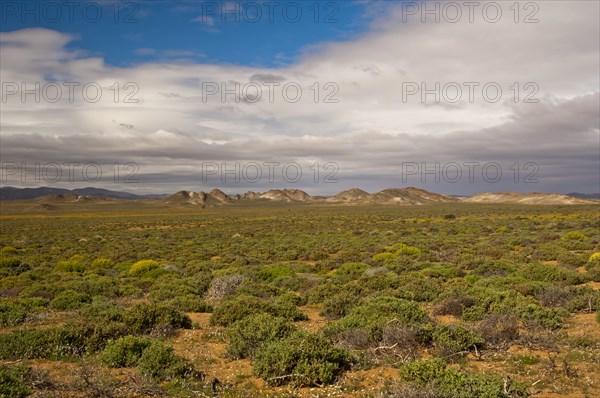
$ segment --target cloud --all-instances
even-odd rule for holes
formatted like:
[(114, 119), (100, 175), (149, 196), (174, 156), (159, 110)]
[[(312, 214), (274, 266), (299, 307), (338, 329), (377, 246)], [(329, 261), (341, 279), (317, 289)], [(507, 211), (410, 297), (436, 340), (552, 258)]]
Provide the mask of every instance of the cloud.
[(214, 18), (210, 16), (206, 15), (202, 15), (191, 20), (194, 22), (197, 22), (211, 27), (214, 26)]
[[(0, 153), (4, 162), (94, 161), (139, 163), (144, 186), (163, 192), (165, 186), (204, 188), (195, 174), (205, 162), (299, 162), (306, 166), (306, 186), (313, 194), (330, 192), (358, 185), (370, 190), (409, 184), (449, 193), (470, 193), (489, 190), (542, 191), (600, 191), (598, 179), (600, 139), (598, 57), (598, 2), (546, 2), (541, 4), (537, 24), (515, 24), (511, 17), (494, 24), (485, 22), (423, 23), (414, 18), (404, 24), (401, 5), (389, 6), (369, 32), (345, 42), (329, 42), (307, 47), (300, 58), (274, 69), (192, 62), (203, 55), (185, 50), (137, 49), (136, 55), (161, 54), (159, 60), (128, 67), (107, 66), (103, 59), (72, 49), (77, 37), (45, 29), (27, 29), (1, 34), (2, 82), (48, 83), (79, 82), (72, 101), (32, 101), (33, 96), (8, 95), (0, 110), (2, 135)], [(479, 178), (473, 183), (455, 184), (401, 180), (402, 163), (409, 162), (433, 164), (452, 162), (498, 162), (508, 178), (493, 185)], [(335, 162), (339, 167), (339, 183), (334, 186), (311, 182), (309, 164)], [(518, 162), (521, 168), (530, 161), (539, 165), (539, 184), (512, 183), (510, 166)], [(449, 101), (450, 90), (436, 103), (434, 94), (427, 94), (423, 104), (421, 89), (433, 90), (439, 82), (439, 88), (461, 86), (462, 96), (455, 102)], [(81, 88), (90, 81), (99, 84), (102, 95), (96, 103), (85, 99)], [(496, 102), (486, 100), (485, 84), (502, 88), (502, 97)], [(406, 96), (406, 89), (414, 83), (421, 92)], [(469, 99), (467, 82), (478, 83)], [(223, 184), (233, 190), (243, 185), (229, 182)], [(538, 102), (523, 102), (529, 94)], [(268, 182), (253, 189), (269, 187)]]

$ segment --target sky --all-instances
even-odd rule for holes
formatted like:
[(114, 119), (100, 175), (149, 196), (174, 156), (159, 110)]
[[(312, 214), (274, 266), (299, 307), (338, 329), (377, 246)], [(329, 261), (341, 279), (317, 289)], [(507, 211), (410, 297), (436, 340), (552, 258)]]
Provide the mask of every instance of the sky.
[(600, 9), (598, 1), (403, 2), (399, 1), (76, 1), (3, 1), (0, 7), (0, 169), (3, 186), (79, 188), (89, 186), (140, 193), (172, 193), (180, 190), (207, 191), (218, 187), (231, 194), (285, 187), (303, 189), (312, 195), (331, 194), (356, 186), (373, 193), (389, 187), (414, 186), (445, 194), (469, 195), (479, 192), (600, 192)]

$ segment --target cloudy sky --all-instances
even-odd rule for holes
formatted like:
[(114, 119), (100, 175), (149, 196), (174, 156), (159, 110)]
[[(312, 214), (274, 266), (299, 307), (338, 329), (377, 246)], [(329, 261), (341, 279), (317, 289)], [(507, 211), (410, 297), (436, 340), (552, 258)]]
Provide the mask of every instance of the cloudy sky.
[(389, 187), (415, 186), (446, 194), (471, 194), (483, 191), (600, 192), (600, 37), (598, 1), (478, 2), (402, 2), (352, 1), (294, 2), (139, 1), (65, 2), (3, 2), (0, 39), (2, 97), (0, 107), (2, 186), (98, 187), (144, 193), (169, 193), (184, 189), (199, 191), (219, 187), (230, 193), (289, 186), (304, 189), (311, 194), (329, 194), (356, 186), (372, 192)]

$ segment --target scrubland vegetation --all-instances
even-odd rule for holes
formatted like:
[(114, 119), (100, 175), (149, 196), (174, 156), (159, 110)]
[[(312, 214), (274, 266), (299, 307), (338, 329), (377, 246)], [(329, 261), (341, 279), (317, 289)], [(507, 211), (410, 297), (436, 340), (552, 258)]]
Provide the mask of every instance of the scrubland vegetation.
[(73, 210), (49, 214), (27, 213), (16, 203), (2, 203), (0, 247), (0, 397), (165, 397), (306, 397), (329, 396), (430, 398), (600, 396), (600, 212), (598, 206), (521, 206), (466, 204), (414, 207), (281, 204), (209, 209), (141, 207), (136, 211), (120, 203), (101, 208), (74, 205)]

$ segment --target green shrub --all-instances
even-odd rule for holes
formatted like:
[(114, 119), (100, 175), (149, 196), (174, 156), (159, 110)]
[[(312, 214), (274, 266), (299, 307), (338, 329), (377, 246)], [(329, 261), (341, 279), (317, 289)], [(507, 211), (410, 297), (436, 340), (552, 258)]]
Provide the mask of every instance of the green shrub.
[(32, 391), (28, 382), (30, 369), (22, 365), (12, 366), (13, 367), (0, 364), (0, 398), (24, 398), (30, 395)]
[(433, 332), (433, 344), (436, 349), (438, 355), (453, 360), (465, 355), (468, 352), (477, 349), (482, 348), (483, 344), (483, 338), (479, 335), (467, 329), (461, 325), (438, 325)]
[(85, 272), (85, 266), (83, 263), (83, 257), (79, 255), (74, 255), (68, 260), (63, 260), (58, 262), (54, 269), (59, 272)]
[(116, 303), (105, 301), (96, 301), (91, 304), (83, 307), (78, 311), (78, 315), (84, 319), (93, 322), (100, 322), (104, 323), (113, 322), (124, 322), (126, 312), (124, 308), (115, 304)]
[(399, 256), (401, 255), (416, 256), (420, 255), (422, 252), (419, 248), (407, 245), (403, 243), (399, 243), (386, 248), (386, 250), (390, 252), (394, 252), (395, 254)]
[(586, 277), (576, 271), (572, 271), (555, 267), (540, 263), (531, 263), (520, 268), (515, 274), (529, 280), (559, 283), (571, 285), (580, 284), (586, 282)]
[(107, 366), (113, 368), (130, 367), (137, 366), (143, 352), (151, 343), (149, 339), (129, 335), (118, 339), (109, 341), (100, 355), (101, 361)]
[(264, 312), (263, 314), (252, 315), (234, 323), (230, 326), (226, 333), (228, 344), (228, 354), (237, 359), (244, 358), (252, 358), (261, 346), (275, 340), (281, 339), (289, 335), (296, 330), (295, 326), (287, 320), (283, 318), (273, 316)]
[(213, 308), (198, 296), (191, 294), (185, 294), (187, 295), (177, 296), (167, 302), (167, 306), (171, 307), (171, 308), (186, 312), (211, 312)]
[(93, 260), (91, 264), (91, 268), (94, 269), (105, 269), (110, 268), (114, 266), (114, 262), (110, 259), (104, 258), (96, 258), (98, 259)]
[(4, 274), (5, 275), (18, 275), (24, 272), (29, 270), (31, 268), (26, 264), (22, 263), (22, 261), (15, 257), (4, 257), (4, 256), (0, 258), (0, 275)]
[(227, 326), (248, 316), (262, 313), (266, 313), (293, 321), (303, 320), (307, 317), (302, 313), (293, 305), (276, 304), (264, 299), (258, 297), (247, 295), (240, 295), (224, 301), (219, 306), (215, 308), (211, 316), (210, 321), (210, 325), (218, 325)]
[(588, 263), (593, 263), (600, 264), (600, 252), (594, 252), (588, 259)]
[(308, 304), (319, 304), (324, 303), (325, 300), (337, 294), (342, 291), (340, 285), (334, 284), (330, 282), (324, 282), (308, 290), (305, 295)]
[(357, 305), (359, 301), (354, 293), (350, 291), (344, 290), (337, 294), (327, 298), (324, 300), (322, 309), (321, 311), (321, 315), (331, 319), (338, 319), (348, 314), (349, 311)]
[(93, 302), (91, 296), (85, 293), (80, 293), (73, 290), (66, 290), (57, 295), (55, 299), (50, 302), (50, 307), (57, 310), (66, 310), (79, 309), (82, 305)]
[(0, 301), (0, 327), (13, 326), (21, 323), (25, 321), (27, 317), (27, 311), (23, 307), (19, 306), (7, 301)]
[(351, 309), (348, 315), (344, 317), (336, 324), (330, 325), (325, 329), (325, 333), (338, 341), (343, 340), (353, 339), (363, 333), (365, 338), (358, 342), (346, 342), (351, 346), (358, 348), (366, 348), (357, 346), (366, 345), (378, 345), (381, 341), (383, 337), (383, 328), (388, 324), (393, 322), (402, 325), (407, 325), (425, 323), (429, 321), (427, 314), (421, 309), (417, 303), (406, 300), (393, 297), (378, 297), (367, 300), (362, 304)]
[(139, 276), (147, 273), (152, 270), (160, 268), (160, 264), (153, 260), (140, 260), (132, 265), (129, 271), (129, 275), (134, 276)]
[(272, 267), (263, 268), (258, 274), (258, 278), (267, 281), (273, 281), (273, 280), (281, 277), (290, 276), (294, 275), (294, 271), (291, 268), (283, 266), (276, 266)]
[(473, 375), (462, 371), (458, 371), (448, 367), (444, 361), (439, 359), (432, 360), (421, 360), (409, 363), (403, 366), (400, 370), (400, 376), (402, 380), (411, 383), (421, 388), (433, 388), (436, 396), (447, 398), (499, 398), (526, 397), (528, 395), (524, 387), (519, 383), (513, 382), (506, 386), (503, 378), (497, 376), (481, 374)]
[(72, 349), (68, 335), (62, 328), (49, 328), (47, 329), (22, 329), (0, 334), (0, 358), (8, 360), (17, 359), (33, 359), (37, 358), (44, 359), (55, 359), (72, 353)]
[(18, 250), (15, 247), (11, 246), (4, 246), (0, 251), (0, 255), (3, 257), (7, 255), (14, 255), (18, 254)]
[(588, 238), (587, 237), (586, 235), (578, 231), (571, 231), (566, 233), (562, 236), (563, 241), (564, 240), (573, 241), (573, 240), (578, 241), (582, 241)]
[(348, 282), (348, 281), (360, 278), (362, 275), (369, 267), (366, 263), (344, 263), (339, 267), (335, 273), (335, 277), (340, 280), (344, 282)]
[(131, 334), (132, 330), (125, 323), (119, 322), (105, 322), (101, 320), (88, 320), (80, 318), (75, 318), (74, 320), (67, 323), (60, 332), (61, 339), (59, 345), (61, 348), (61, 355), (69, 356), (74, 355), (79, 356), (98, 352), (104, 349), (108, 341), (122, 337)]
[(522, 306), (522, 307), (518, 309), (520, 317), (524, 320), (533, 321), (547, 328), (557, 330), (563, 325), (562, 314), (559, 310), (545, 308), (533, 303)]
[(138, 363), (138, 370), (142, 376), (158, 380), (184, 379), (193, 377), (195, 372), (193, 366), (185, 359), (175, 354), (172, 348), (156, 341), (151, 343), (148, 347), (144, 349)]
[(388, 263), (393, 261), (397, 258), (397, 254), (391, 253), (385, 252), (387, 253), (381, 253), (374, 255), (372, 259), (377, 263), (384, 263), (382, 264)]
[(124, 320), (126, 324), (130, 326), (134, 332), (142, 334), (151, 332), (157, 326), (169, 326), (175, 328), (191, 329), (192, 325), (192, 321), (188, 316), (174, 309), (169, 307), (151, 304), (140, 304), (133, 307), (126, 312)]
[(330, 384), (346, 369), (350, 366), (351, 360), (350, 354), (339, 348), (334, 347), (330, 341), (318, 335), (304, 332), (297, 332), (284, 339), (272, 341), (261, 347), (256, 354), (253, 362), (255, 373), (266, 381), (270, 385), (280, 385), (289, 383), (295, 386), (308, 386)]

